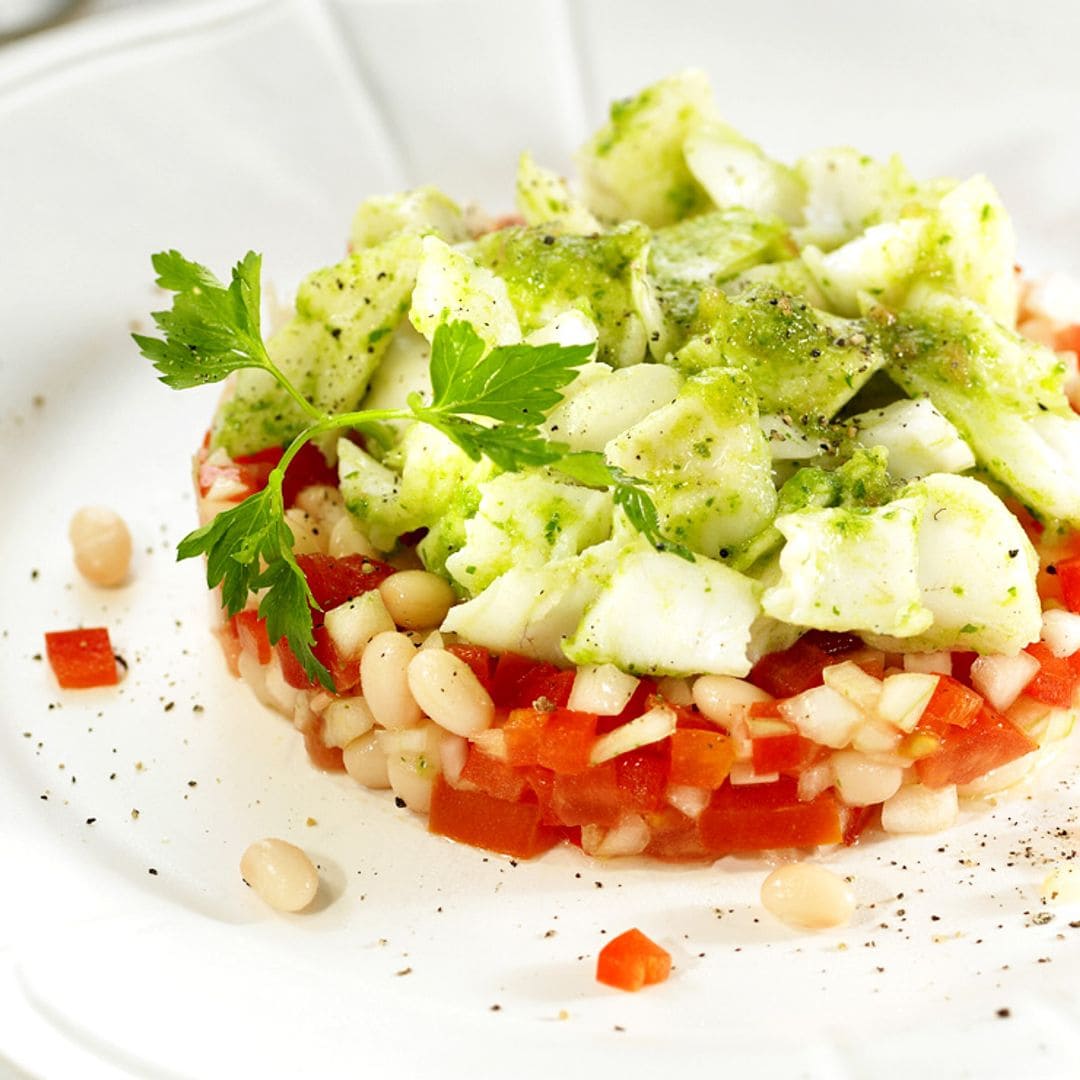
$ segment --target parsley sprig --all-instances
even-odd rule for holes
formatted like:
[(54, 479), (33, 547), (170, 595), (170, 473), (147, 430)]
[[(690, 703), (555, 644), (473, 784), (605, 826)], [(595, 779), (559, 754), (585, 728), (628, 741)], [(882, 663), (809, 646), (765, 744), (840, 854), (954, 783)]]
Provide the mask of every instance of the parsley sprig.
[(507, 345), (489, 349), (468, 322), (442, 322), (433, 335), (430, 366), (432, 399), (410, 394), (407, 409), (371, 409), (335, 414), (324, 413), (305, 398), (271, 360), (262, 336), (260, 320), (260, 255), (250, 251), (233, 269), (227, 287), (203, 266), (170, 250), (153, 256), (158, 286), (175, 294), (171, 310), (152, 313), (162, 338), (133, 334), (134, 340), (168, 386), (177, 390), (214, 383), (245, 367), (268, 371), (313, 421), (294, 438), (270, 474), (265, 488), (186, 536), (177, 547), (179, 560), (206, 555), (208, 585), (221, 587), (223, 604), (230, 617), (243, 609), (252, 593), (262, 592), (258, 609), (273, 643), (284, 637), (308, 676), (333, 691), (331, 675), (315, 656), (312, 610), (317, 605), (292, 551), (293, 537), (286, 521), (282, 487), (287, 466), (308, 440), (341, 428), (367, 428), (394, 420), (420, 421), (438, 429), (475, 461), (485, 455), (503, 470), (515, 471), (525, 467), (548, 467), (587, 486), (612, 489), (614, 502), (653, 545), (692, 560), (692, 553), (662, 537), (656, 508), (641, 482), (607, 463), (601, 453), (571, 451), (566, 444), (545, 439), (539, 426), (592, 351), (591, 346)]

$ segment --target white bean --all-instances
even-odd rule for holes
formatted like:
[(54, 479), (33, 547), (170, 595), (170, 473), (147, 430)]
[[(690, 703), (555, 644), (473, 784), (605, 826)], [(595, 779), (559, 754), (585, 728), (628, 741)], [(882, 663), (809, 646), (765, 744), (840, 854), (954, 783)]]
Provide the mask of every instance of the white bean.
[(120, 586), (126, 579), (129, 572), (132, 550), (130, 531), (122, 518), (110, 509), (102, 507), (84, 507), (77, 511), (69, 524), (69, 537), (72, 545), (75, 565), (81, 574), (92, 584), (108, 587)]
[(304, 851), (292, 844), (278, 838), (267, 838), (252, 843), (241, 856), (240, 867), (242, 876), (260, 898), (275, 910), (293, 912), (303, 909), (313, 900), (318, 888), (318, 874), (311, 860)]
[(380, 584), (379, 589), (387, 609), (396, 624), (405, 630), (423, 630), (435, 627), (442, 623), (455, 599), (454, 592), (448, 582), (436, 575), (425, 570), (404, 570), (390, 576)]
[(850, 922), (855, 909), (855, 896), (850, 884), (824, 867), (811, 863), (790, 863), (779, 867), (768, 875), (761, 886), (761, 899), (764, 907), (773, 915), (789, 926), (806, 929), (823, 929), (845, 925)]
[(432, 649), (418, 652), (412, 659), (408, 668), (408, 686), (423, 712), (443, 728), (457, 735), (471, 737), (490, 727), (494, 716), (494, 706), (491, 698), (467, 663), (449, 651)]
[(387, 755), (378, 740), (376, 732), (372, 731), (351, 741), (343, 750), (343, 764), (348, 775), (362, 785), (372, 789), (384, 789), (390, 786), (387, 765)]
[(381, 733), (377, 738), (386, 753), (388, 777), (391, 789), (411, 810), (421, 813), (429, 812), (434, 781), (439, 772), (441, 761), (440, 743), (443, 733), (437, 725), (429, 722), (418, 728), (406, 731)]
[(407, 672), (416, 652), (414, 645), (405, 635), (395, 631), (388, 631), (376, 635), (364, 650), (361, 660), (361, 682), (364, 697), (378, 724), (390, 730), (399, 730), (416, 726), (422, 717), (421, 708), (413, 697)]
[(878, 763), (861, 753), (854, 751), (840, 751), (832, 755), (832, 765), (836, 786), (841, 798), (847, 806), (858, 807), (868, 806), (883, 802), (898, 791), (903, 781), (905, 771), (897, 766)]
[(748, 682), (731, 676), (705, 675), (695, 680), (692, 689), (694, 702), (707, 719), (729, 730), (732, 724), (745, 717), (751, 704), (771, 700), (769, 694)]

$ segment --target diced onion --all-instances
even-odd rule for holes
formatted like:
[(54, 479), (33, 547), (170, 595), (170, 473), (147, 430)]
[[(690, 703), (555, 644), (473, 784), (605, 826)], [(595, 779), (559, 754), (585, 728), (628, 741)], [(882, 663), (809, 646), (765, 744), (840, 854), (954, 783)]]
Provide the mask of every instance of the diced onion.
[(938, 686), (939, 676), (934, 674), (906, 671), (889, 676), (884, 680), (882, 692), (877, 708), (878, 716), (905, 733), (910, 733), (916, 727)]
[(927, 788), (917, 783), (902, 788), (882, 804), (881, 823), (884, 831), (895, 834), (907, 833), (916, 834), (926, 834), (940, 831), (952, 825), (958, 816), (957, 787), (950, 785), (937, 789)]
[(467, 758), (469, 746), (468, 740), (463, 737), (445, 733), (442, 738), (439, 745), (439, 755), (442, 773), (448, 784), (455, 787), (458, 783)]
[(828, 686), (819, 686), (781, 702), (778, 707), (782, 715), (793, 723), (802, 735), (821, 745), (839, 749), (848, 744), (856, 728), (863, 720), (863, 713), (848, 699)]
[(669, 676), (660, 680), (658, 684), (658, 690), (661, 696), (671, 704), (690, 707), (694, 704), (692, 689), (687, 679)]
[(905, 671), (910, 672), (948, 675), (952, 675), (952, 660), (951, 653), (947, 651), (904, 654), (903, 663)]
[(971, 679), (973, 687), (998, 711), (1004, 711), (1011, 706), (1038, 671), (1040, 666), (1038, 661), (1027, 653), (1021, 652), (1014, 656), (995, 655), (978, 657), (971, 667)]
[(811, 801), (834, 784), (834, 779), (831, 758), (802, 770), (798, 778), (797, 795), (799, 800), (803, 802)]
[(874, 710), (882, 691), (882, 682), (868, 674), (856, 664), (850, 661), (827, 667), (822, 671), (824, 684), (842, 695), (863, 712), (870, 713)]
[(1011, 787), (1023, 780), (1035, 769), (1041, 753), (1030, 753), (989, 771), (981, 776), (958, 788), (958, 794), (965, 798), (981, 797), (998, 793)]
[(687, 817), (693, 820), (698, 818), (709, 803), (711, 796), (711, 792), (703, 788), (686, 785), (669, 785), (666, 794), (666, 799), (668, 803)]
[(643, 746), (657, 742), (671, 735), (676, 729), (676, 713), (665, 706), (658, 706), (597, 739), (590, 755), (590, 765), (597, 765)]
[(1043, 612), (1042, 639), (1056, 658), (1070, 657), (1080, 649), (1080, 614), (1054, 609)]
[(615, 857), (636, 855), (644, 851), (648, 844), (651, 836), (648, 826), (640, 815), (630, 814), (625, 816), (614, 826), (608, 829), (588, 825), (582, 828), (582, 848), (587, 854), (597, 857)]
[(779, 780), (779, 772), (763, 773), (756, 773), (751, 762), (736, 761), (732, 766), (728, 778), (730, 783), (734, 786), (745, 786), (772, 783)]
[(508, 761), (505, 732), (499, 728), (491, 728), (477, 733), (471, 737), (471, 741), (484, 753), (490, 757), (503, 762)]
[(626, 673), (611, 664), (581, 666), (576, 673), (567, 707), (572, 710), (604, 716), (619, 715), (629, 702), (640, 681), (637, 677)]
[(380, 633), (396, 630), (396, 626), (388, 612), (378, 590), (371, 589), (326, 612), (325, 625), (330, 638), (338, 655), (347, 660), (358, 659), (372, 639)]

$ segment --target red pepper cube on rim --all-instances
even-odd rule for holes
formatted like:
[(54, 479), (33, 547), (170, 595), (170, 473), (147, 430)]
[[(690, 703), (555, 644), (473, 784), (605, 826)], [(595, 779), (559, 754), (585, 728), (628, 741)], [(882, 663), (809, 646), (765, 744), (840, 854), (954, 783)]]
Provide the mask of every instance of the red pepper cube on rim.
[(116, 661), (107, 629), (102, 627), (45, 633), (47, 658), (61, 688), (91, 688), (117, 684), (119, 680)]
[(597, 981), (609, 986), (629, 992), (636, 992), (645, 986), (660, 983), (668, 978), (671, 968), (671, 957), (668, 952), (653, 942), (637, 928), (626, 931), (607, 943), (598, 954), (596, 975)]

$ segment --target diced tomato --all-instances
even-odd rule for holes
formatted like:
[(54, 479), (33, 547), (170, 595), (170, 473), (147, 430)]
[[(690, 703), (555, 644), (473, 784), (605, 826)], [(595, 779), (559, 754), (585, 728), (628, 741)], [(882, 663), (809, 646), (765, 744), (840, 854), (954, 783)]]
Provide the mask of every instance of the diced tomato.
[(953, 784), (965, 784), (1036, 749), (1037, 745), (1005, 717), (985, 703), (974, 722), (967, 727), (952, 726), (939, 736), (940, 746), (935, 752), (916, 761), (915, 766), (919, 779), (925, 786), (935, 788)]
[(671, 955), (636, 929), (631, 929), (608, 942), (598, 954), (596, 977), (599, 982), (624, 991), (635, 992), (646, 986), (663, 982), (669, 977), (671, 966)]
[(217, 480), (224, 479), (239, 487), (232, 500), (239, 502), (265, 488), (269, 475), (284, 453), (280, 447), (274, 447), (249, 455), (237, 457), (224, 464), (212, 463), (206, 460), (208, 443), (199, 454), (197, 479), (200, 496), (205, 497)]
[(965, 728), (974, 722), (985, 702), (981, 695), (950, 676), (940, 675), (938, 683), (917, 725), (918, 729), (941, 735), (951, 726)]
[(493, 659), (490, 652), (485, 648), (473, 645), (454, 643), (447, 646), (447, 651), (465, 661), (469, 666), (483, 687), (490, 693), (492, 688), (492, 663)]
[(305, 672), (289, 646), (286, 639), (282, 638), (273, 646), (280, 662), (284, 680), (291, 687), (298, 689), (312, 689), (314, 685), (308, 678)]
[(766, 655), (755, 664), (748, 677), (750, 682), (777, 698), (791, 697), (822, 683), (822, 672), (824, 668), (839, 661), (817, 645), (803, 637), (787, 650)]
[(555, 826), (561, 825), (552, 808), (555, 776), (549, 769), (534, 766), (525, 770), (527, 784), (534, 795), (541, 810), (541, 824)]
[(971, 669), (974, 662), (978, 657), (978, 653), (966, 651), (955, 651), (950, 653), (951, 661), (952, 677), (965, 686), (971, 686)]
[(596, 736), (597, 717), (593, 714), (560, 709), (547, 714), (537, 756), (538, 764), (550, 769), (557, 774), (574, 774), (584, 772), (589, 766), (589, 759)]
[(575, 675), (573, 670), (561, 669), (551, 664), (536, 661), (514, 653), (504, 653), (499, 656), (492, 679), (491, 694), (496, 705), (510, 709), (531, 707), (535, 702), (542, 699), (559, 708), (564, 708), (568, 702)]
[(380, 583), (395, 572), (395, 567), (357, 554), (340, 557), (318, 554), (301, 554), (296, 557), (296, 562), (306, 579), (313, 596), (321, 611), (316, 613), (316, 622), (320, 621), (321, 613), (330, 610), (363, 593), (378, 587)]
[(235, 632), (242, 648), (257, 656), (258, 661), (262, 666), (269, 663), (273, 653), (272, 647), (267, 633), (265, 621), (253, 610), (245, 609), (232, 618)]
[(530, 858), (550, 848), (560, 839), (560, 832), (541, 823), (541, 807), (535, 802), (506, 802), (483, 792), (451, 788), (440, 774), (434, 783), (428, 821), (429, 831), (462, 842), (520, 858)]
[(639, 813), (653, 811), (663, 804), (670, 767), (670, 747), (661, 742), (619, 756), (614, 760), (617, 780), (620, 791), (622, 805), (627, 811)]
[(1066, 607), (1072, 612), (1080, 614), (1080, 555), (1060, 560), (1055, 563), (1056, 575), (1061, 591), (1061, 598)]
[(484, 753), (474, 745), (470, 745), (465, 764), (461, 772), (461, 779), (471, 784), (479, 790), (495, 798), (511, 802), (518, 801), (527, 787), (525, 775), (520, 771)]
[(287, 509), (292, 506), (301, 490), (314, 484), (337, 486), (338, 480), (337, 469), (329, 465), (322, 453), (314, 443), (306, 442), (287, 466), (282, 484), (282, 493), (284, 505)]
[(730, 737), (718, 731), (686, 728), (677, 730), (670, 736), (671, 754), (670, 783), (709, 789), (718, 788), (727, 778), (735, 759), (734, 745)]
[(117, 665), (107, 628), (87, 628), (65, 631), (47, 632), (45, 636), (46, 652), (49, 663), (61, 688), (91, 688), (117, 684), (119, 680)]
[(712, 855), (786, 847), (805, 847), (842, 842), (843, 826), (838, 800), (830, 789), (809, 802), (798, 802), (796, 781), (783, 777), (774, 783), (734, 786), (726, 784), (715, 792), (709, 805), (698, 820), (698, 827), (703, 845)]
[(1071, 706), (1077, 683), (1077, 677), (1068, 659), (1055, 656), (1048, 646), (1040, 641), (1027, 646), (1025, 651), (1039, 662), (1039, 670), (1023, 691), (1025, 695), (1052, 706), (1066, 708)]
[(539, 758), (540, 746), (547, 716), (531, 708), (520, 708), (511, 711), (502, 726), (509, 765), (518, 766), (532, 766), (537, 764)]
[(607, 827), (615, 825), (623, 815), (622, 799), (615, 766), (612, 760), (575, 774), (562, 774), (556, 773), (552, 793), (551, 808), (560, 823), (568, 826), (592, 824)]
[[(324, 625), (313, 628), (315, 641), (312, 647), (313, 655), (329, 672), (337, 693), (341, 694), (357, 686), (360, 678), (359, 660), (348, 660), (339, 656)], [(286, 640), (282, 638), (273, 646), (281, 663), (283, 677), (289, 686), (307, 690), (320, 688), (320, 684), (308, 677)]]
[(864, 648), (864, 643), (857, 635), (849, 633), (811, 629), (804, 634), (800, 640), (805, 644), (815, 646), (830, 657), (837, 657)]

